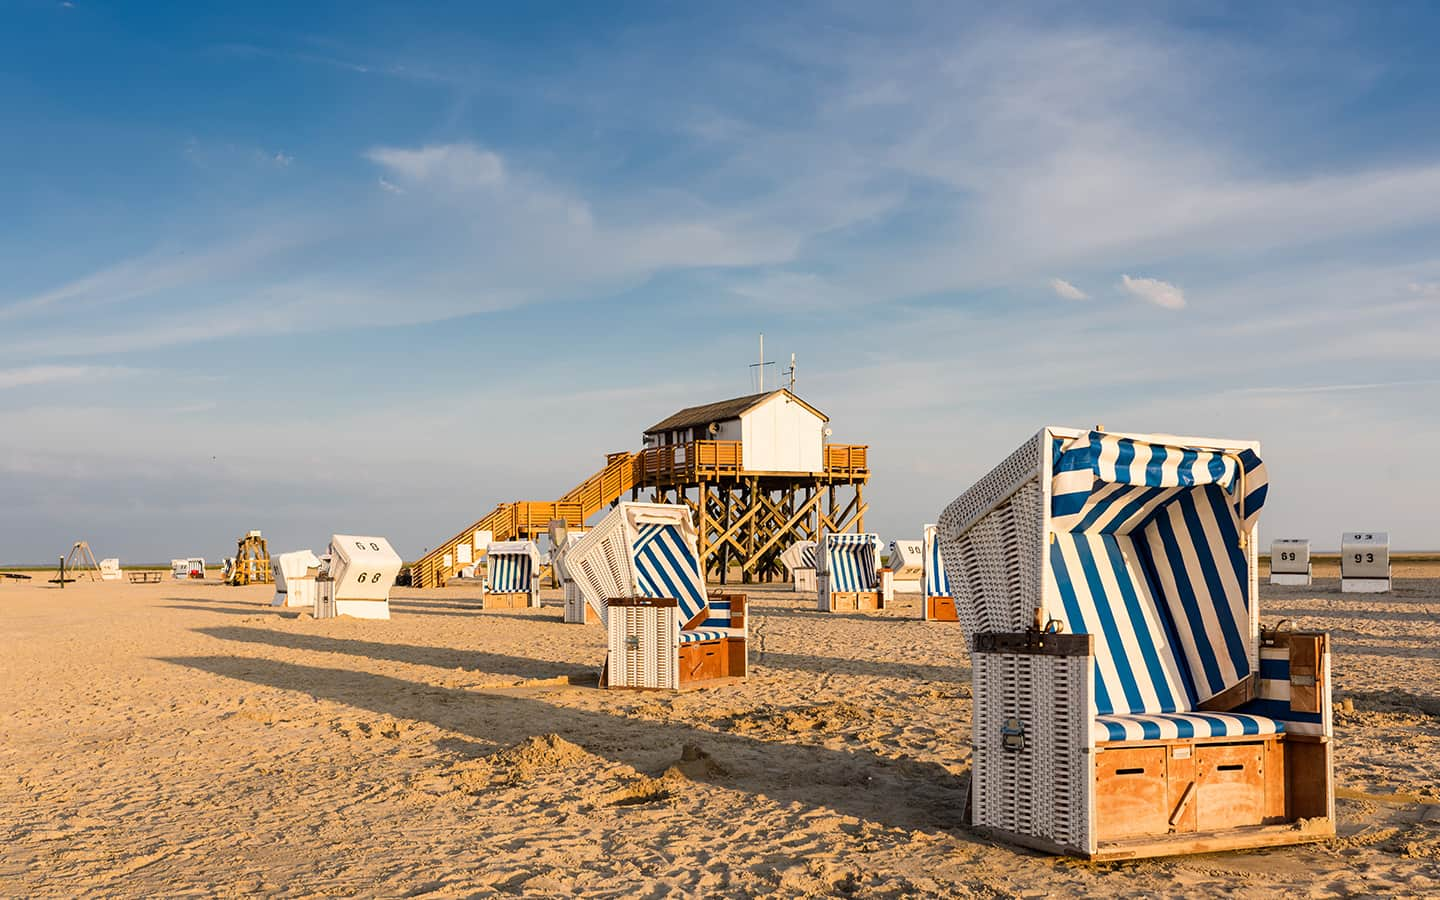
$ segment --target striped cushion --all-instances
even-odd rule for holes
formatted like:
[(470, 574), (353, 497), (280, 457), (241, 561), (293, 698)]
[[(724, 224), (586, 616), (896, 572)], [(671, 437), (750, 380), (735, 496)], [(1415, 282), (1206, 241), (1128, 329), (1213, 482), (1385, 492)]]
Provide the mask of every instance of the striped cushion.
[(728, 628), (732, 626), (731, 605), (729, 600), (711, 599), (709, 603), (708, 615), (702, 624), (708, 627)]
[(1096, 717), (1092, 725), (1092, 737), (1096, 743), (1130, 741), (1249, 736), (1277, 734), (1285, 731), (1284, 723), (1260, 715), (1232, 713), (1191, 712), (1182, 714), (1103, 715)]
[(674, 598), (679, 604), (682, 624), (692, 621), (707, 605), (704, 579), (701, 575), (695, 547), (675, 524), (647, 523), (639, 526), (634, 548), (634, 560), (641, 594), (648, 598)]
[(1257, 684), (1258, 698), (1243, 705), (1236, 711), (1251, 714), (1267, 716), (1283, 722), (1286, 731), (1299, 734), (1318, 735), (1328, 733), (1323, 712), (1304, 712), (1290, 709), (1289, 650), (1285, 647), (1262, 647), (1260, 653), (1259, 679)]
[(729, 636), (728, 631), (719, 629), (704, 629), (702, 630), (686, 631), (682, 630), (680, 633), (680, 643), (707, 641), (718, 640)]

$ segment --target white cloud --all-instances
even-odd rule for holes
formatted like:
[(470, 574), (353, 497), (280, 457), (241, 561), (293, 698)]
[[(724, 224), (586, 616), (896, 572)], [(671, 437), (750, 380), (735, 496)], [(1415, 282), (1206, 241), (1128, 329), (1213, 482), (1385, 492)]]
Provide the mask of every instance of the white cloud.
[(1183, 291), (1177, 286), (1161, 280), (1141, 277), (1133, 278), (1127, 274), (1122, 276), (1121, 286), (1132, 295), (1163, 308), (1179, 310), (1186, 306), (1186, 300)]
[(1412, 282), (1407, 286), (1410, 293), (1423, 297), (1440, 297), (1440, 282)]
[(121, 367), (88, 366), (82, 365), (38, 365), (26, 367), (7, 369), (0, 369), (0, 390), (4, 390), (63, 381), (96, 381), (131, 373), (135, 370)]
[(381, 189), (387, 192), (397, 194), (404, 194), (405, 190), (382, 176), (378, 178), (378, 184)]
[(432, 145), (411, 149), (392, 147), (375, 147), (366, 152), (365, 156), (373, 162), (384, 167), (400, 180), (412, 183), (447, 188), (473, 189), (496, 187), (506, 180), (506, 168), (503, 160), (499, 155), (467, 143)]
[(1063, 299), (1074, 300), (1082, 300), (1089, 299), (1089, 295), (1069, 281), (1058, 278), (1052, 278), (1049, 283), (1055, 294)]

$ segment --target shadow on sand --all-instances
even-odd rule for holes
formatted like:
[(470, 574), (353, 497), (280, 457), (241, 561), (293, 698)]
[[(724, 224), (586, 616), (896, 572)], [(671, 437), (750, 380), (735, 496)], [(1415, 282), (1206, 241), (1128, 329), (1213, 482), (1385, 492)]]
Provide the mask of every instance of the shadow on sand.
[(441, 687), (370, 673), (232, 656), (165, 658), (161, 661), (263, 686), (301, 692), (386, 716), (429, 722), (459, 738), (470, 738), (504, 747), (534, 735), (555, 733), (595, 754), (655, 775), (680, 755), (683, 745), (696, 744), (714, 756), (729, 774), (703, 777), (718, 786), (768, 796), (782, 803), (794, 802), (810, 808), (829, 808), (846, 815), (910, 830), (959, 829), (961, 802), (968, 780), (933, 762), (886, 758), (866, 749), (840, 750), (799, 743), (774, 743), (677, 722), (658, 722), (554, 705), (544, 700), (544, 692), (471, 691)]

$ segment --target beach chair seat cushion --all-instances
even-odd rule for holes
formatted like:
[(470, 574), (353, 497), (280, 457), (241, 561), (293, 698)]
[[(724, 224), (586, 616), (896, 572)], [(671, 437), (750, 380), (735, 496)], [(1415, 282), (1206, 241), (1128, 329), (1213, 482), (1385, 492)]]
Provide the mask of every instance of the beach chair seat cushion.
[(681, 630), (679, 639), (681, 643), (685, 643), (718, 640), (728, 637), (743, 637), (743, 630), (737, 629), (717, 629)]
[(1271, 735), (1285, 732), (1284, 723), (1264, 716), (1237, 713), (1192, 712), (1188, 713), (1099, 715), (1092, 723), (1092, 737), (1098, 743), (1133, 742), (1195, 738), (1215, 738)]

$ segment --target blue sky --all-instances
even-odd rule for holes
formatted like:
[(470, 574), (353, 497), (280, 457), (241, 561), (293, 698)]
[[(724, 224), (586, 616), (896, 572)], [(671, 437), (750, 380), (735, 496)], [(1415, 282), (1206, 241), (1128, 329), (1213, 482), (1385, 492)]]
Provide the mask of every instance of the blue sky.
[(83, 537), (101, 553), (138, 561), (228, 553), (245, 529), (263, 528), (276, 548), (322, 545), (331, 532), (383, 533), (411, 557), (505, 499), (553, 499), (676, 407), (747, 393), (758, 331), (774, 359), (799, 356), (798, 392), (832, 416), (835, 440), (872, 445), (871, 528), (907, 538), (1011, 448), (1046, 423), (1254, 438), (1264, 442), (1273, 488), (1261, 531), (1335, 546), (1341, 529), (1389, 529), (1399, 548), (1440, 548), (1432, 449), (1440, 440), (1440, 65), (1433, 50), (1440, 19), (1423, 5), (1120, 5), (994, 9), (956, 4), (524, 4), (492, 9), (466, 4), (204, 4), (166, 10), (77, 1), (0, 3), (0, 561), (45, 561)]

